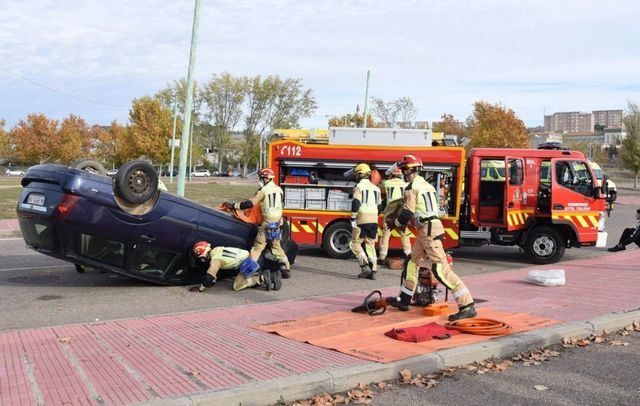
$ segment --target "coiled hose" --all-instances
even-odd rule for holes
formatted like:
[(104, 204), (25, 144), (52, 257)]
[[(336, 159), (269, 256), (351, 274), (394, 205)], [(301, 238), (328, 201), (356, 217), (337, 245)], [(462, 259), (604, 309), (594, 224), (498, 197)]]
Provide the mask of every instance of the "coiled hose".
[(445, 327), (457, 330), (464, 333), (479, 335), (504, 335), (509, 334), (512, 330), (511, 326), (503, 322), (492, 319), (484, 318), (471, 318), (469, 319), (464, 319), (451, 322), (445, 324)]

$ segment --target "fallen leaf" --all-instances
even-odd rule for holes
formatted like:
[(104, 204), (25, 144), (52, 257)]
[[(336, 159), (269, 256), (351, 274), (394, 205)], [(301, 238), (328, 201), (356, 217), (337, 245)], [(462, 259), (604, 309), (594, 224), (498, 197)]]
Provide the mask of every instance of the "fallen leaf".
[(634, 321), (632, 324), (634, 328), (635, 331), (640, 331), (640, 322), (638, 322)]
[(335, 404), (343, 403), (346, 404), (349, 402), (349, 399), (342, 395), (338, 395), (340, 394), (336, 395), (335, 396), (334, 400)]
[(606, 339), (600, 336), (595, 336), (593, 340), (594, 343), (601, 343), (606, 341)]
[(476, 371), (478, 368), (472, 365), (468, 365), (467, 367), (466, 365), (466, 369), (470, 371)]
[(426, 387), (429, 388), (436, 386), (439, 383), (434, 379), (429, 379), (426, 384)]
[(625, 336), (631, 335), (630, 334), (630, 332), (626, 330), (622, 330), (624, 331), (621, 331), (620, 335)]
[(589, 345), (590, 343), (590, 341), (586, 339), (581, 339), (576, 341), (576, 345), (580, 346), (581, 347), (585, 347)]
[(272, 359), (274, 357), (274, 353), (270, 351), (267, 351), (265, 354), (267, 358)]
[(559, 352), (555, 351), (549, 351), (549, 356), (553, 357), (557, 357), (561, 354)]
[(384, 382), (380, 382), (376, 385), (381, 389), (386, 389), (384, 388), (388, 385)]
[(190, 374), (193, 376), (199, 376), (201, 373), (199, 371), (195, 370), (191, 371), (190, 370)]
[(419, 387), (425, 387), (425, 386), (420, 378), (416, 377), (411, 380), (410, 384)]
[(323, 393), (315, 396), (312, 399), (313, 405), (318, 406), (329, 406), (333, 405), (333, 397), (327, 393)]
[(411, 371), (405, 368), (406, 369), (401, 370), (400, 373), (400, 374), (402, 378), (402, 382), (405, 383), (405, 384), (410, 382), (412, 377), (412, 375)]
[(69, 337), (59, 337), (58, 340), (60, 343), (69, 343), (71, 340), (71, 338)]
[(612, 347), (613, 346), (627, 346), (630, 344), (627, 342), (625, 342), (621, 340), (615, 340), (611, 342)]
[(513, 361), (522, 361), (524, 359), (522, 355), (523, 354), (518, 354), (520, 355), (514, 356), (511, 358)]
[(535, 385), (534, 388), (539, 391), (543, 391), (548, 389), (549, 388), (543, 385)]

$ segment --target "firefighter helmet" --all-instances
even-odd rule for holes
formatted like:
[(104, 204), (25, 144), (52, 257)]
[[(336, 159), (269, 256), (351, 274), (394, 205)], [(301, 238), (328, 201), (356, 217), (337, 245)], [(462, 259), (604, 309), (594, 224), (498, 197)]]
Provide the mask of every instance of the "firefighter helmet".
[(422, 167), (422, 160), (414, 155), (405, 155), (397, 164), (399, 169), (403, 171), (406, 169), (416, 169)]
[(364, 176), (368, 176), (371, 174), (371, 170), (370, 166), (364, 163), (357, 164), (354, 170), (355, 175), (360, 177)]
[(196, 243), (195, 243), (192, 249), (192, 253), (195, 258), (201, 259), (205, 259), (211, 247), (209, 243), (205, 241), (200, 241)]
[(275, 174), (273, 170), (269, 168), (264, 168), (258, 171), (258, 177), (262, 179), (267, 179), (271, 180), (275, 178)]

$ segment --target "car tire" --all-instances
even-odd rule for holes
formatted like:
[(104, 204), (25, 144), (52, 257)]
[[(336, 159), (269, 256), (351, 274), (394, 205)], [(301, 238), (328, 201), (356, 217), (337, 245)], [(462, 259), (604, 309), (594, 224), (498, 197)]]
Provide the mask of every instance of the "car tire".
[(146, 161), (134, 160), (123, 165), (118, 171), (114, 179), (114, 194), (129, 203), (134, 204), (141, 204), (146, 202), (158, 193), (158, 176), (154, 168)]
[(107, 172), (103, 165), (99, 162), (95, 160), (89, 159), (83, 159), (85, 158), (76, 160), (71, 163), (70, 167), (81, 170), (105, 176), (107, 176)]
[(557, 230), (550, 227), (542, 226), (533, 229), (529, 234), (525, 243), (524, 248), (525, 253), (529, 260), (537, 264), (549, 264), (558, 262), (565, 252), (565, 242), (560, 234)]
[(338, 259), (346, 259), (351, 257), (352, 253), (349, 244), (351, 240), (351, 233), (352, 233), (350, 225), (345, 221), (340, 221), (332, 224), (324, 230), (322, 240), (322, 246), (324, 250), (330, 257)]
[(281, 243), (282, 248), (286, 255), (290, 265), (294, 264), (297, 257), (299, 248), (296, 242), (292, 240), (282, 240)]
[(85, 273), (85, 270), (83, 266), (78, 264), (74, 264), (76, 272), (79, 273)]

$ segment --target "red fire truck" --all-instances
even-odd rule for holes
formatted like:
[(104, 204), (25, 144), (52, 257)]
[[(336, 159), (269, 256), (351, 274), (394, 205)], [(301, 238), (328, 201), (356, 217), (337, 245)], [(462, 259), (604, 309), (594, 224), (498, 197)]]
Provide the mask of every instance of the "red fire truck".
[[(598, 184), (585, 156), (578, 151), (539, 149), (500, 149), (476, 148), (465, 158), (465, 148), (454, 146), (432, 146), (431, 133), (427, 130), (363, 129), (330, 128), (328, 136), (320, 139), (282, 140), (272, 142), (269, 147), (269, 165), (275, 171), (277, 183), (283, 188), (285, 197), (284, 212), (291, 238), (300, 244), (321, 246), (328, 255), (335, 258), (349, 258), (351, 192), (356, 183), (343, 177), (344, 172), (361, 162), (368, 163), (382, 173), (403, 156), (411, 152), (423, 161), (421, 175), (434, 185), (441, 199), (441, 217), (446, 231), (444, 246), (449, 249), (464, 245), (480, 246), (487, 244), (520, 246), (531, 261), (540, 264), (557, 262), (568, 247), (605, 246), (604, 217), (606, 192)], [(400, 248), (398, 233), (393, 231), (390, 248)], [(411, 230), (411, 237), (415, 238), (415, 230)]]

